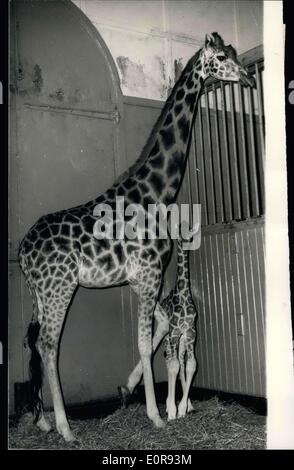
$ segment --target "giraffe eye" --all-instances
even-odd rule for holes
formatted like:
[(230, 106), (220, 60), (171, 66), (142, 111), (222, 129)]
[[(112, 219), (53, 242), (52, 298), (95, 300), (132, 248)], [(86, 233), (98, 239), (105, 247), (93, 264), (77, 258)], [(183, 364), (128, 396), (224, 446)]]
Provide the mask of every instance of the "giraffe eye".
[(218, 56), (218, 60), (221, 62), (223, 62), (226, 58), (226, 56)]

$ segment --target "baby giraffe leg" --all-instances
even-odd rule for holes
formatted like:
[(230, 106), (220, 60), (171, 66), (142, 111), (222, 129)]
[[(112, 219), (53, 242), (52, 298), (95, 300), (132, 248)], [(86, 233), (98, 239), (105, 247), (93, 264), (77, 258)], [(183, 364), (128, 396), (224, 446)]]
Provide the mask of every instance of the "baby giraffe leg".
[[(182, 389), (183, 393), (184, 393), (186, 385), (185, 363), (185, 358), (186, 350), (185, 339), (183, 335), (182, 335), (180, 339), (179, 348), (179, 352), (180, 372), (180, 377)], [(187, 403), (187, 412), (191, 412), (195, 410), (191, 402), (190, 398), (188, 398)]]
[[(46, 433), (50, 432), (52, 429), (51, 425), (50, 424), (45, 417), (43, 407), (42, 405), (38, 419), (36, 423), (37, 427), (42, 431)], [(40, 401), (42, 404), (42, 394), (40, 389), (39, 394)]]
[(184, 336), (182, 335), (180, 339), (179, 346), (179, 352), (178, 357), (179, 355), (180, 373), (180, 378), (182, 389), (183, 393), (184, 392), (186, 380), (185, 375), (185, 357), (186, 349)]
[(173, 337), (169, 334), (165, 341), (166, 362), (168, 373), (168, 394), (166, 402), (166, 411), (168, 415), (168, 420), (175, 419), (177, 414), (177, 409), (175, 401), (175, 392), (176, 382), (177, 376), (179, 372), (179, 362), (177, 352), (178, 338)]
[[(167, 315), (163, 308), (157, 302), (155, 309), (154, 315), (157, 322), (157, 328), (152, 341), (152, 350), (154, 353), (164, 337), (168, 332), (169, 328), (169, 324)], [(135, 388), (141, 380), (143, 372), (142, 363), (140, 360), (128, 378), (127, 385), (122, 387), (120, 391), (121, 395), (125, 394), (125, 396), (132, 394)]]
[(186, 379), (183, 392), (183, 395), (178, 407), (178, 417), (185, 417), (188, 407), (188, 396), (190, 388), (191, 383), (196, 369), (196, 361), (194, 353), (194, 341), (191, 337), (187, 342), (187, 351), (186, 374)]

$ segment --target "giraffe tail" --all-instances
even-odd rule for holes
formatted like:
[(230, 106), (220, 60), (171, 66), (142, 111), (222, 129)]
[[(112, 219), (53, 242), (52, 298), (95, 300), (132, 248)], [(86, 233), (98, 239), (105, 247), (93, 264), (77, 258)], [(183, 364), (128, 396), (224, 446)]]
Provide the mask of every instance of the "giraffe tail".
[(37, 297), (27, 265), (25, 253), (22, 242), (19, 249), (19, 260), (21, 268), (24, 274), (27, 285), (32, 299), (33, 307), (33, 316), (28, 328), (25, 340), (24, 347), (28, 345), (31, 351), (31, 356), (29, 362), (29, 368), (30, 398), (29, 410), (34, 414), (34, 423), (38, 422), (43, 406), (43, 405), (40, 393), (43, 381), (43, 376), (42, 359), (37, 349), (36, 344), (41, 326), (38, 320), (38, 304)]
[(43, 380), (43, 375), (42, 360), (40, 355), (36, 347), (36, 342), (38, 338), (40, 328), (41, 324), (38, 321), (29, 323), (27, 334), (27, 342), (29, 347), (31, 351), (31, 355), (29, 363), (30, 384), (31, 392), (31, 397), (30, 410), (34, 416), (34, 424), (38, 421), (43, 407), (42, 400), (40, 396), (40, 391), (42, 386)]

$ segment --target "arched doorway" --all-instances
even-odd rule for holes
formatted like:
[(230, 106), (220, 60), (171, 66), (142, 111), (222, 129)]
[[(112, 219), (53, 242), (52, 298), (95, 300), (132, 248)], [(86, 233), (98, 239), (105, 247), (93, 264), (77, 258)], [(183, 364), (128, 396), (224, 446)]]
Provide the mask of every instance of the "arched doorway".
[[(23, 348), (23, 341), (32, 311), (31, 301), (17, 262), (17, 252), (20, 241), (28, 229), (41, 215), (85, 202), (103, 192), (125, 168), (124, 145), (122, 130), (123, 114), (122, 99), (117, 71), (105, 43), (86, 17), (69, 1), (14, 0), (11, 4), (10, 30), (11, 34), (10, 115), (9, 205), (10, 241), (9, 267), (10, 281), (10, 403), (13, 409), (13, 383), (27, 380), (27, 353)], [(92, 400), (115, 394), (118, 381), (123, 380), (128, 371), (126, 364), (126, 343), (123, 333), (124, 322), (121, 289), (87, 290), (80, 288), (71, 306), (63, 335), (60, 354), (60, 372), (66, 403), (73, 403)], [(44, 394), (46, 405), (50, 404), (48, 391), (45, 385)]]

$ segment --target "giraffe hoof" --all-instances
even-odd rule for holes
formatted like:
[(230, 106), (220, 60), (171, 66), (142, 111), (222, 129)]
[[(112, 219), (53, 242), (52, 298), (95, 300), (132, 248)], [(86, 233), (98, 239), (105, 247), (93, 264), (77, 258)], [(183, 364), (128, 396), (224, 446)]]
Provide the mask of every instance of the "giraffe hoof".
[(159, 415), (154, 418), (151, 418), (151, 419), (153, 423), (156, 428), (161, 428), (165, 427), (165, 423)]
[(66, 426), (57, 426), (57, 430), (59, 434), (63, 437), (66, 442), (69, 443), (77, 441), (77, 439), (72, 432), (68, 425)]
[(194, 407), (192, 406), (193, 407), (189, 407), (187, 411), (189, 413), (196, 413), (196, 411)]
[(168, 415), (168, 421), (171, 421), (176, 419), (177, 415), (177, 410), (176, 406), (172, 406), (170, 405), (167, 411)]
[(178, 418), (184, 418), (186, 416), (186, 412), (187, 408), (186, 406), (181, 408), (179, 404), (177, 419)]
[(121, 406), (126, 409), (130, 401), (131, 395), (131, 394), (127, 386), (118, 386), (118, 391), (121, 403)]
[(192, 413), (196, 411), (192, 404), (190, 399), (188, 399), (187, 407), (187, 411), (188, 413)]
[(36, 424), (39, 429), (43, 432), (46, 433), (50, 433), (48, 432), (52, 431), (52, 427), (51, 426), (46, 419), (45, 419), (43, 415)]
[(176, 419), (176, 415), (174, 414), (169, 414), (168, 417), (168, 421), (172, 421)]
[(70, 430), (69, 432), (62, 434), (64, 439), (67, 443), (77, 443), (78, 441), (78, 440)]

